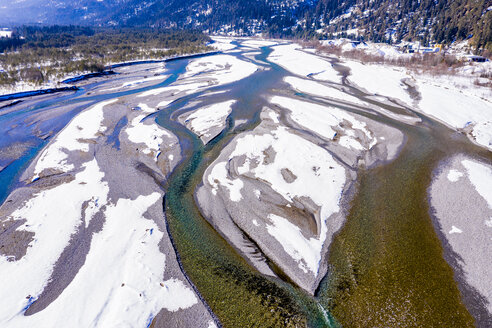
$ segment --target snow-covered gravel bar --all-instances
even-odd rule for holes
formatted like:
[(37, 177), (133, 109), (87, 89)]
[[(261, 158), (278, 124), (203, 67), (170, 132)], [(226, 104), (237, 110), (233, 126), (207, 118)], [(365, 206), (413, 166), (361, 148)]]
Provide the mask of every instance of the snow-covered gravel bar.
[[(256, 245), (265, 256), (274, 263), (297, 284), (312, 294), (327, 271), (325, 257), (333, 236), (342, 225), (346, 210), (341, 204), (349, 197), (342, 195), (350, 186), (355, 176), (355, 169), (361, 164), (372, 165), (376, 162), (392, 159), (403, 142), (403, 135), (398, 131), (358, 115), (349, 113), (334, 107), (318, 105), (310, 102), (283, 96), (274, 96), (269, 101), (275, 109), (264, 109), (261, 115), (261, 124), (252, 131), (241, 134), (225, 147), (218, 159), (208, 167), (203, 178), (203, 185), (197, 192), (197, 197), (205, 217), (263, 273), (273, 275), (263, 260), (253, 256)], [(244, 231), (256, 244), (246, 244), (241, 236)]]
[(183, 114), (179, 118), (179, 120), (198, 136), (200, 137), (204, 144), (206, 144), (223, 130), (225, 126), (227, 117), (232, 112), (231, 106), (236, 102), (233, 100), (223, 102), (199, 108), (199, 109)]
[[(342, 64), (350, 68), (349, 82), (367, 92), (374, 95), (388, 97), (412, 110), (424, 113), (444, 123), (454, 129), (460, 130), (468, 135), (470, 139), (482, 146), (492, 150), (492, 91), (486, 88), (474, 85), (470, 79), (461, 78), (457, 76), (433, 76), (412, 72), (400, 67), (370, 64), (364, 64), (351, 60), (345, 60)], [(409, 84), (416, 90), (409, 91)]]
[[(462, 281), (462, 293), (469, 303), (473, 304), (476, 309), (484, 308), (492, 314), (492, 287), (491, 283), (492, 271), (492, 265), (490, 259), (492, 252), (492, 166), (475, 159), (462, 155), (458, 155), (441, 164), (436, 173), (429, 191), (430, 201), (435, 218), (436, 228), (445, 246), (445, 256), (455, 270), (458, 280)], [(481, 295), (481, 299), (476, 297), (475, 290)], [(483, 317), (486, 318), (486, 312)]]
[[(180, 155), (176, 137), (146, 117), (157, 109), (147, 105), (145, 97), (132, 104), (132, 98), (114, 99), (97, 103), (76, 116), (46, 147), (23, 174), (23, 179), (30, 184), (14, 191), (0, 208), (1, 223), (0, 292), (0, 327), (103, 327), (112, 326), (147, 327), (153, 322), (159, 326), (178, 327), (178, 323), (207, 328), (213, 318), (181, 272), (165, 226), (165, 219), (162, 207), (164, 193), (156, 181), (164, 181), (166, 175), (178, 161)], [(113, 143), (115, 137), (118, 142), (118, 148)]]

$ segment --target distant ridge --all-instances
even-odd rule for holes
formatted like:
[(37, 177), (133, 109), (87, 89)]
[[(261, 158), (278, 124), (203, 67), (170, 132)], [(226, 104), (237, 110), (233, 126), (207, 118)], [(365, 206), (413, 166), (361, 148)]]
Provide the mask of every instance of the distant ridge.
[(175, 28), (197, 28), (209, 32), (236, 35), (251, 35), (263, 33), (273, 36), (325, 37), (346, 36), (381, 42), (398, 42), (402, 40), (418, 40), (425, 44), (432, 42), (443, 43), (471, 39), (471, 43), (478, 48), (487, 48), (492, 52), (492, 0), (486, 0), (232, 0), (48, 0), (27, 0), (13, 3), (9, 0), (0, 0), (0, 24), (71, 24), (113, 26), (151, 26)]

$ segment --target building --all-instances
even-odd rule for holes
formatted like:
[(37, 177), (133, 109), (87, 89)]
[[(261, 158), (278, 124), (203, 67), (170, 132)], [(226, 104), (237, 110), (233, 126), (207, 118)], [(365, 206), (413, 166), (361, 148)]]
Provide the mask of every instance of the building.
[(474, 55), (467, 55), (463, 57), (464, 59), (465, 60), (471, 62), (485, 62), (489, 60), (486, 57)]
[(0, 28), (0, 38), (11, 38), (12, 36), (12, 30), (11, 30), (7, 28)]

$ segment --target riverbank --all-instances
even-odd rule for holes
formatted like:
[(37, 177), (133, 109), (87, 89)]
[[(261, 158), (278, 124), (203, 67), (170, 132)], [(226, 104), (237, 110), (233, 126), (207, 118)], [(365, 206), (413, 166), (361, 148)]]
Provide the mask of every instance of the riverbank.
[[(67, 108), (87, 104), (85, 109), (74, 113), (74, 117), (33, 159), (20, 178), (24, 186), (13, 190), (0, 208), (2, 220), (0, 265), (3, 271), (1, 290), (9, 293), (1, 312), (0, 321), (9, 326), (23, 326), (41, 322), (57, 325), (89, 325), (97, 320), (102, 326), (106, 322), (130, 325), (178, 327), (183, 326), (214, 327), (214, 318), (181, 270), (167, 232), (162, 204), (165, 193), (162, 188), (168, 174), (180, 160), (180, 149), (176, 137), (150, 120), (142, 120), (157, 109), (146, 105), (161, 99), (150, 96), (145, 97), (123, 96), (106, 100), (80, 93)], [(27, 106), (24, 102), (10, 108), (15, 115), (30, 114), (29, 118), (42, 123), (64, 107), (32, 109), (16, 111), (16, 106)], [(13, 278), (23, 280), (22, 286), (4, 283)], [(55, 315), (63, 312), (59, 307), (70, 308), (70, 316)], [(81, 305), (89, 300), (94, 305), (88, 308)], [(132, 309), (120, 313), (114, 311), (123, 307)], [(172, 68), (167, 69), (168, 76), (176, 74)], [(53, 94), (45, 102), (56, 101)], [(57, 239), (51, 238), (53, 231), (57, 231)], [(31, 97), (35, 107), (37, 97)]]
[[(492, 150), (492, 89), (484, 82), (491, 73), (492, 69), (490, 62), (479, 63), (474, 66), (470, 64), (454, 71), (450, 70), (434, 74), (431, 70), (415, 69), (390, 64), (365, 62), (332, 54), (333, 57), (337, 57), (346, 66), (350, 69), (349, 84), (377, 97), (388, 97), (402, 106), (429, 116), (445, 124), (451, 128), (466, 134), (472, 142)], [(308, 48), (309, 51), (315, 51)]]
[(71, 90), (76, 90), (76, 86), (68, 87), (61, 87), (65, 84), (75, 84), (90, 79), (109, 76), (115, 74), (114, 69), (136, 65), (165, 63), (183, 59), (190, 59), (217, 54), (221, 51), (209, 51), (195, 54), (188, 54), (156, 60), (140, 60), (113, 64), (106, 66), (102, 72), (78, 72), (80, 74), (67, 76), (57, 81), (47, 83), (40, 86), (26, 83), (22, 83), (18, 86), (12, 87), (0, 87), (0, 101), (16, 99), (49, 93), (61, 92)]
[(444, 256), (453, 269), (464, 300), (476, 320), (477, 327), (489, 327), (492, 323), (492, 291), (488, 278), (492, 276), (492, 267), (486, 259), (492, 251), (492, 187), (492, 167), (485, 161), (480, 161), (462, 154), (458, 154), (443, 161), (435, 171), (432, 183), (428, 191), (433, 220), (436, 231), (444, 246)]

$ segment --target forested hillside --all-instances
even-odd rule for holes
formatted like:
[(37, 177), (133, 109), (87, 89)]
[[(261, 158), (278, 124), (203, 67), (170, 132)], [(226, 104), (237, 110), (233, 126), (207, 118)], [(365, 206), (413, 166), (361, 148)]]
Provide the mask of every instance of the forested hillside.
[(68, 74), (103, 71), (107, 64), (143, 59), (161, 59), (178, 55), (195, 53), (210, 50), (206, 44), (210, 41), (209, 37), (196, 30), (173, 30), (138, 28), (95, 28), (75, 26), (52, 26), (48, 27), (24, 27), (16, 29), (16, 37), (8, 39), (0, 39), (0, 52), (4, 52), (0, 57), (0, 85), (11, 85), (21, 81), (38, 84), (54, 79), (59, 79), (64, 77)]
[(485, 47), (492, 48), (492, 0), (354, 0), (350, 1), (330, 0), (321, 0), (315, 10), (314, 17), (323, 17), (320, 21), (316, 22), (317, 26), (323, 25), (326, 33), (341, 32), (345, 34), (360, 35), (369, 40), (388, 42), (397, 42), (404, 39), (419, 40), (426, 44), (430, 42), (450, 43), (456, 40), (471, 38), (474, 45), (480, 48)]
[[(431, 42), (446, 43), (470, 38), (474, 47), (492, 49), (492, 0), (144, 0), (79, 0), (75, 1), (61, 0), (51, 0), (47, 2), (39, 0), (29, 0), (1, 5), (8, 0), (0, 0), (0, 23), (19, 24), (29, 22), (36, 22), (46, 24), (73, 24), (107, 26), (183, 28), (196, 28), (212, 33), (247, 35), (262, 33), (272, 36), (320, 37), (349, 36), (379, 42), (398, 42), (402, 40), (418, 40), (426, 44)], [(19, 15), (20, 11), (27, 15)]]

